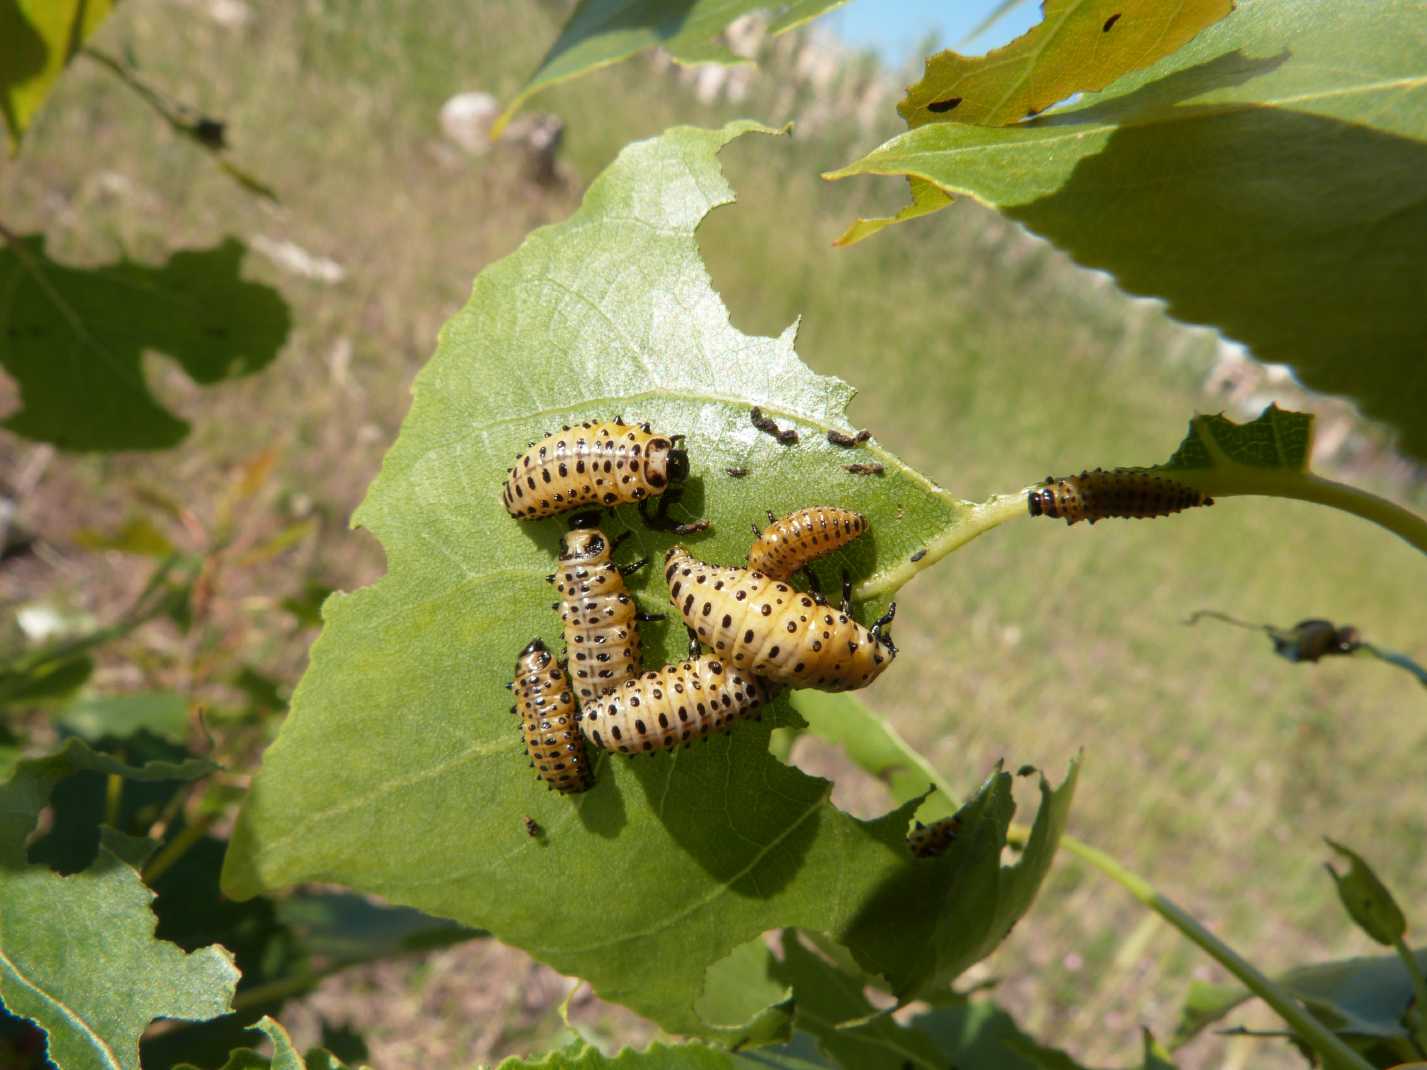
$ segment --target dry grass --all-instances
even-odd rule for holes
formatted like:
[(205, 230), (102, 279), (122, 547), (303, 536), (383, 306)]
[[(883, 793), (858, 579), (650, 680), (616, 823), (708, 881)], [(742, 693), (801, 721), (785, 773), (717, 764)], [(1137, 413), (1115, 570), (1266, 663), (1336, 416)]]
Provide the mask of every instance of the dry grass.
[[(138, 457), (66, 458), (0, 439), (0, 469), (32, 473), (22, 519), (44, 539), (40, 556), (0, 572), (0, 599), (12, 603), (44, 593), (105, 619), (133, 595), (143, 571), (132, 559), (75, 549), (78, 530), (114, 527), (135, 509), (135, 487), (159, 486), (210, 521), (237, 465), (273, 448), (277, 466), (249, 511), (258, 532), (316, 516), (319, 531), (296, 552), (228, 578), (214, 611), (214, 641), (227, 656), (294, 683), (309, 633), (278, 622), (275, 605), (310, 578), (351, 589), (381, 574), (381, 548), (344, 526), (401, 423), (409, 383), (478, 270), (578, 203), (579, 187), (625, 142), (679, 121), (718, 122), (736, 109), (699, 103), (641, 61), (617, 67), (537, 100), (567, 118), (568, 187), (534, 187), (515, 153), (466, 158), (439, 141), (435, 113), (448, 94), (473, 87), (508, 96), (554, 33), (553, 8), (509, 2), (434, 8), (414, 2), (268, 5), (244, 29), (221, 28), (197, 2), (128, 5), (105, 33), (107, 48), (132, 47), (150, 80), (228, 120), (239, 161), (281, 191), (277, 208), (245, 195), (93, 67), (76, 66), (0, 187), (12, 229), (46, 232), (56, 258), (91, 263), (211, 244), (227, 233), (291, 242), (341, 265), (345, 278), (331, 284), (293, 276), (252, 252), (248, 273), (281, 289), (297, 323), (285, 353), (262, 376), (200, 391), (159, 358), (147, 365), (155, 390), (196, 425), (183, 449)], [(1234, 500), (1171, 524), (1011, 525), (919, 578), (903, 597), (898, 633), (909, 669), (867, 699), (967, 791), (998, 757), (1060, 773), (1078, 748), (1088, 755), (1073, 830), (1146, 874), (1266, 968), (1367, 949), (1345, 922), (1320, 867), (1323, 833), (1361, 847), (1409, 900), (1422, 879), (1427, 831), (1419, 757), (1427, 740), (1421, 695), (1396, 671), (1364, 661), (1293, 667), (1241, 632), (1180, 622), (1199, 606), (1284, 624), (1311, 615), (1351, 621), (1387, 645), (1420, 652), (1422, 558), (1356, 520), (1291, 502)], [(892, 183), (821, 184), (812, 175), (849, 157), (853, 131), (834, 125), (788, 141), (735, 143), (725, 156), (741, 204), (714, 214), (700, 235), (715, 280), (743, 330), (771, 334), (804, 315), (799, 350), (813, 367), (861, 387), (852, 418), (943, 484), (972, 499), (1085, 464), (1147, 463), (1169, 456), (1192, 410), (1218, 407), (1200, 388), (1220, 349), (1209, 332), (1186, 330), (971, 204), (834, 256), (827, 246), (847, 219), (896, 202)], [(1141, 1022), (1168, 1033), (1187, 977), (1216, 971), (1106, 882), (1063, 859), (1038, 907), (988, 966), (1025, 1027), (1090, 1063), (1133, 1062)], [(315, 1039), (318, 1018), (360, 1026), (381, 1068), (464, 1063), (546, 1048), (557, 1036), (561, 982), (520, 953), (485, 941), (410, 963), (334, 977), (293, 1014), (300, 1035)], [(1288, 1056), (1206, 1038), (1185, 1065), (1294, 1065)], [(589, 1004), (575, 1018), (613, 1040), (641, 1040), (650, 1030), (621, 1011)], [(134, 686), (136, 648), (177, 642), (156, 626), (105, 662), (105, 686)], [(766, 76), (737, 111), (777, 119), (797, 102)], [(826, 773), (844, 768), (835, 753), (803, 759)]]

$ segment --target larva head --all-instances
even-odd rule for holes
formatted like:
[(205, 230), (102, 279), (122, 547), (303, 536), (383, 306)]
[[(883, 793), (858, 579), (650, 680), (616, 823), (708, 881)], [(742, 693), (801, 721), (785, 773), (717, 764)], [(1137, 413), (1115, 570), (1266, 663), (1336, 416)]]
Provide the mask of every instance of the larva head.
[(598, 527), (578, 527), (564, 535), (562, 541), (562, 551), (558, 559), (563, 562), (578, 562), (582, 564), (604, 564), (610, 560), (611, 550), (610, 542)]
[(548, 649), (541, 638), (537, 637), (533, 639), (519, 654), (516, 664), (517, 675), (541, 668), (549, 662), (550, 656)]
[(667, 437), (656, 437), (650, 440), (646, 446), (644, 471), (645, 479), (656, 492), (661, 492), (668, 487), (677, 486), (687, 480), (689, 473), (689, 461), (687, 450), (678, 444), (685, 436), (676, 435)]

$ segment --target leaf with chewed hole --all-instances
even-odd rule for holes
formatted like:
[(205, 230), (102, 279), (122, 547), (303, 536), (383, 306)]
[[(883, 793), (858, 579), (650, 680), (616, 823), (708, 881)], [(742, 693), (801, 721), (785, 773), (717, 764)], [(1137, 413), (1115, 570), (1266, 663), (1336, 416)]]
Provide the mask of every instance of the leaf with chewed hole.
[(1145, 67), (1170, 54), (1233, 10), (1233, 0), (1185, 0), (1171, 5), (1158, 0), (1044, 0), (1042, 21), (1013, 41), (982, 56), (966, 57), (948, 49), (927, 59), (923, 78), (910, 88), (897, 110), (912, 129), (936, 121), (999, 127), (1019, 121), (1077, 93), (1101, 90), (1122, 75)]
[(17, 149), (21, 138), (67, 65), (110, 14), (114, 0), (11, 0), (0, 5), (0, 40), (5, 44), (0, 50), (0, 114), (4, 117), (12, 150)]
[[(216, 944), (189, 952), (155, 937), (154, 897), (130, 863), (147, 852), (134, 838), (107, 835), (92, 866), (64, 877), (44, 865), (27, 862), (26, 843), (56, 786), (76, 772), (93, 771), (144, 781), (193, 779), (213, 771), (212, 764), (198, 759), (130, 767), (73, 739), (54, 755), (19, 762), (9, 780), (0, 787), (0, 972), (0, 1001), (10, 1013), (32, 1020), (47, 1034), (50, 1057), (66, 1070), (139, 1070), (139, 1037), (155, 1018), (206, 1020), (229, 1011), (238, 973), (228, 952)], [(78, 948), (97, 949), (93, 954), (76, 954)]]
[(1081, 264), (1109, 272), (1124, 291), (1165, 299), (1171, 316), (1213, 326), (1249, 347), (1258, 360), (1289, 363), (1307, 387), (1348, 397), (1401, 432), (1404, 450), (1427, 459), (1427, 377), (1422, 371), (1421, 293), (1427, 292), (1427, 202), (1421, 178), (1427, 158), (1426, 51), (1422, 46), (1420, 9), (1411, 4), (1253, 0), (1151, 66), (1032, 121), (1005, 128), (931, 122), (897, 136), (828, 178), (867, 174), (909, 176), (932, 184), (947, 198), (964, 194), (992, 206), (1064, 250)]
[(655, 46), (663, 47), (677, 62), (687, 65), (707, 63), (737, 64), (745, 61), (717, 40), (734, 20), (752, 12), (772, 10), (767, 32), (776, 35), (795, 28), (848, 1), (833, 0), (688, 0), (672, 6), (659, 0), (580, 0), (538, 67), (493, 126), (492, 136), (498, 136), (517, 110), (534, 94), (554, 85), (620, 61)]
[[(442, 328), (436, 354), (414, 383), (412, 409), (355, 519), (374, 533), (387, 551), (388, 574), (371, 588), (330, 597), (309, 667), (242, 810), (225, 865), (224, 888), (238, 898), (302, 881), (336, 882), (483, 929), (675, 1031), (735, 1041), (765, 1038), (770, 1018), (707, 988), (745, 963), (728, 956), (765, 932), (792, 926), (833, 934), (904, 990), (919, 985), (939, 918), (972, 916), (977, 906), (956, 907), (957, 876), (946, 867), (915, 866), (904, 842), (909, 813), (862, 823), (828, 804), (829, 785), (781, 763), (767, 752), (772, 723), (795, 719), (780, 699), (765, 719), (675, 754), (599, 758), (593, 790), (573, 798), (547, 792), (527, 767), (507, 689), (517, 654), (536, 635), (558, 650), (561, 628), (545, 578), (552, 570), (566, 518), (517, 522), (502, 508), (501, 491), (511, 459), (553, 426), (621, 415), (687, 438), (693, 473), (674, 519), (708, 518), (713, 529), (684, 539), (646, 527), (628, 505), (601, 520), (610, 536), (631, 531), (616, 560), (660, 559), (676, 540), (711, 562), (740, 563), (765, 512), (828, 502), (866, 514), (871, 532), (817, 567), (830, 591), (846, 567), (875, 601), (854, 608), (864, 621), (909, 574), (900, 570), (923, 547), (942, 554), (988, 528), (1002, 513), (952, 497), (874, 443), (838, 448), (826, 432), (856, 433), (844, 414), (852, 387), (809, 370), (793, 351), (793, 330), (771, 339), (736, 331), (700, 257), (694, 230), (711, 209), (731, 199), (715, 155), (732, 137), (769, 128), (743, 121), (718, 130), (679, 128), (629, 147), (593, 184), (573, 218), (534, 232), (516, 252), (480, 273), (469, 302)], [(669, 620), (643, 627), (646, 666), (684, 657), (687, 637)], [(636, 571), (626, 582), (644, 611), (669, 607), (662, 569)], [(923, 910), (885, 915), (878, 896), (914, 870)], [(752, 424), (755, 405), (800, 441), (786, 446)], [(845, 464), (877, 461), (884, 475), (851, 475)], [(1023, 497), (1000, 504), (1024, 516)]]

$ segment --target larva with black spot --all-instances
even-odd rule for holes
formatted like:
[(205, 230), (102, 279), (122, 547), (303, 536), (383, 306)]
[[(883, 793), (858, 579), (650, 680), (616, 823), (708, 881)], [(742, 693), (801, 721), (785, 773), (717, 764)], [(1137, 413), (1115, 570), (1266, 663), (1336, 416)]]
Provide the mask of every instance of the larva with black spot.
[(648, 423), (633, 427), (617, 417), (613, 422), (591, 421), (550, 434), (517, 456), (503, 488), (503, 503), (510, 514), (519, 519), (540, 519), (585, 506), (609, 506), (647, 500), (683, 483), (689, 472), (688, 452), (678, 444), (683, 435), (665, 435), (652, 431)]
[(817, 596), (804, 594), (784, 582), (749, 569), (706, 565), (676, 544), (666, 553), (665, 572), (671, 600), (700, 641), (738, 668), (776, 683), (828, 691), (845, 691), (867, 686), (892, 663), (897, 647), (884, 631), (895, 615), (895, 602), (869, 630), (850, 617), (848, 602), (851, 585), (844, 579), (844, 604), (840, 613)]
[(581, 707), (640, 671), (641, 651), (637, 620), (657, 619), (640, 613), (632, 596), (627, 592), (623, 577), (647, 563), (643, 560), (622, 566), (612, 563), (613, 544), (599, 528), (583, 523), (564, 535), (557, 570), (549, 577), (561, 599), (551, 606), (559, 610), (563, 622), (567, 662), (574, 681), (577, 700)]
[(512, 687), (517, 702), (510, 709), (519, 716), (526, 750), (539, 778), (551, 788), (569, 794), (584, 792), (590, 785), (590, 768), (583, 739), (579, 731), (576, 705), (568, 677), (543, 642), (537, 637), (518, 655)]
[(1192, 507), (1214, 505), (1213, 498), (1188, 485), (1143, 469), (1123, 468), (1108, 470), (1098, 468), (1093, 471), (1082, 471), (1078, 476), (1048, 477), (1042, 486), (1028, 493), (1028, 510), (1031, 515), (1065, 519), (1068, 525), (1087, 519), (1091, 524), (1106, 517), (1147, 518), (1170, 515)]
[(956, 839), (960, 831), (961, 823), (959, 816), (954, 815), (928, 824), (917, 821), (913, 829), (907, 836), (908, 847), (914, 856), (920, 858), (932, 857), (942, 854)]
[(769, 514), (770, 524), (760, 532), (755, 528), (756, 538), (748, 553), (748, 567), (776, 579), (785, 580), (814, 560), (841, 548), (867, 531), (866, 517), (856, 512), (833, 506), (814, 506), (794, 511), (781, 518)]
[(653, 753), (671, 749), (728, 729), (741, 720), (754, 718), (773, 693), (767, 682), (732, 666), (716, 656), (703, 655), (639, 675), (582, 708), (580, 730), (593, 745), (626, 754)]

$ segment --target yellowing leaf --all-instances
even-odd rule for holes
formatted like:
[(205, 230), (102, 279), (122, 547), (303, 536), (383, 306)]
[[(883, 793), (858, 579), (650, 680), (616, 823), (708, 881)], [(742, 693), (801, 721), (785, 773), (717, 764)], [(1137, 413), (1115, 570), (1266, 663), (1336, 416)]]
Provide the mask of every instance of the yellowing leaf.
[(1159, 0), (1044, 0), (1043, 21), (1009, 44), (980, 57), (966, 57), (949, 50), (927, 59), (924, 78), (909, 89), (897, 110), (912, 128), (941, 120), (992, 126), (1017, 122), (1077, 93), (1101, 90), (1124, 74), (1148, 66), (1182, 46), (1204, 28), (1226, 16), (1234, 7), (1233, 0), (1181, 0), (1172, 4)]
[(31, 120), (67, 64), (112, 10), (112, 0), (11, 0), (0, 4), (0, 108), (7, 124), (12, 149), (16, 148)]

